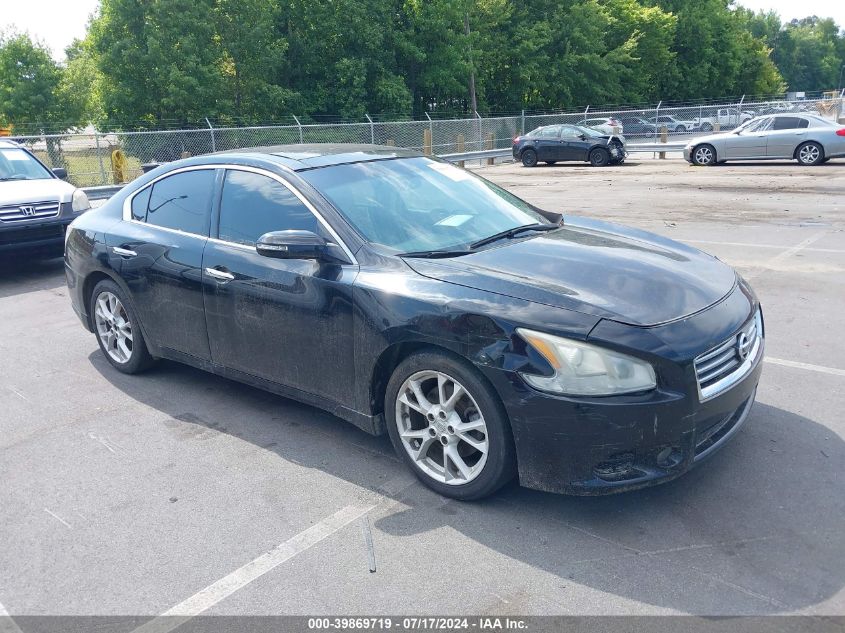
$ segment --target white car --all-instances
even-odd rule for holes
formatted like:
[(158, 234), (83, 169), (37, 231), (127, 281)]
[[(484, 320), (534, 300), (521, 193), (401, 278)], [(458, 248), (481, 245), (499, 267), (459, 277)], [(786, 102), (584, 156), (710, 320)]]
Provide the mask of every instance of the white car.
[(751, 120), (730, 132), (701, 137), (692, 140), (684, 149), (684, 158), (692, 164), (708, 166), (734, 160), (757, 160), (794, 159), (803, 165), (817, 165), (827, 162), (830, 158), (845, 157), (845, 127), (815, 115), (800, 113), (761, 116)]
[(598, 130), (605, 134), (612, 135), (622, 135), (624, 131), (622, 122), (613, 117), (586, 118), (581, 124), (581, 125)]
[(49, 169), (24, 147), (12, 141), (0, 140), (0, 254), (16, 252), (25, 254), (60, 255), (63, 251), (66, 226), (81, 213), (89, 209), (90, 205), (85, 193), (62, 179), (68, 175), (64, 169)]

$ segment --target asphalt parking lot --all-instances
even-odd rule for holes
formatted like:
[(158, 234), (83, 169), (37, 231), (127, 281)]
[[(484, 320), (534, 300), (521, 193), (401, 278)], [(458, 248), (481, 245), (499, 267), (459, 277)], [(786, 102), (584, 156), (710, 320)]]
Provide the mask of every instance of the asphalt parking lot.
[(560, 497), (509, 486), (487, 501), (467, 504), (444, 499), (420, 485), (395, 457), (387, 439), (371, 437), (319, 410), (171, 362), (139, 377), (114, 372), (70, 308), (61, 260), (4, 262), (0, 281), (0, 614), (159, 615), (171, 610), (217, 614), (788, 614), (844, 614), (845, 606), (845, 268), (845, 160), (812, 169), (777, 163), (694, 168), (681, 161), (632, 157), (626, 165), (601, 169), (569, 165), (528, 169), (513, 164), (484, 168), (481, 173), (541, 207), (635, 225), (698, 246), (737, 267), (750, 281), (763, 301), (767, 328), (767, 358), (755, 408), (738, 437), (711, 460), (675, 482), (643, 491), (601, 498)]

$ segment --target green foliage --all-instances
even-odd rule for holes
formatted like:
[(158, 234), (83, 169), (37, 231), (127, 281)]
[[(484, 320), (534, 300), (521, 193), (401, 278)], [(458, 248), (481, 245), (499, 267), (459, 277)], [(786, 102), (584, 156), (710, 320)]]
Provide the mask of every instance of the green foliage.
[(205, 117), (223, 123), (263, 123), (298, 115), (304, 120), (321, 120), (328, 116), (359, 120), (366, 114), (422, 117), (426, 112), (440, 116), (466, 116), (472, 109), (473, 85), (478, 109), (483, 112), (570, 108), (590, 104), (670, 101), (782, 92), (785, 88), (808, 91), (835, 88), (845, 56), (845, 37), (831, 20), (809, 18), (784, 25), (775, 13), (755, 13), (734, 5), (734, 0), (263, 0), (100, 0), (100, 10), (90, 25), (87, 38), (68, 49), (66, 66), (54, 64), (46, 50), (22, 36), (6, 37), (0, 44), (0, 116), (29, 121), (93, 121), (111, 127), (204, 125)]
[[(26, 34), (11, 34), (0, 38), (0, 122), (15, 125), (16, 129), (23, 132), (38, 131), (38, 127), (48, 127), (58, 122), (70, 121), (57, 98), (62, 77), (62, 70), (53, 60), (48, 49), (34, 42)], [(25, 124), (31, 124), (32, 130), (24, 129)]]

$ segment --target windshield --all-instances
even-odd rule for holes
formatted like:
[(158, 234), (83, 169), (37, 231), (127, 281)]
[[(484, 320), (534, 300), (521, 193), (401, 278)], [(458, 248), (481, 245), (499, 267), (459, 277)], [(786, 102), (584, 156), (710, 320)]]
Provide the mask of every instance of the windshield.
[(395, 252), (464, 249), (474, 242), (506, 230), (528, 225), (549, 223), (527, 203), (487, 181), (453, 165), (423, 157), (331, 166), (299, 173), (302, 177), (324, 195), (368, 242), (387, 247)]
[(26, 151), (20, 148), (0, 148), (0, 181), (17, 180), (28, 180), (47, 179), (52, 178), (52, 174)]

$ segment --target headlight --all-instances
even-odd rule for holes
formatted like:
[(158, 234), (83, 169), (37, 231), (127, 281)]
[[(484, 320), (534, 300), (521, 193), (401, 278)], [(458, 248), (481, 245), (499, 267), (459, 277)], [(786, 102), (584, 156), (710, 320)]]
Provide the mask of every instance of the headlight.
[(72, 212), (79, 213), (85, 211), (91, 208), (90, 202), (85, 192), (80, 189), (76, 189), (73, 194), (72, 199)]
[(632, 357), (585, 343), (520, 328), (516, 332), (548, 361), (556, 372), (551, 376), (540, 376), (523, 373), (522, 378), (532, 386), (543, 391), (576, 396), (590, 395), (595, 396), (616, 395), (650, 390), (656, 388), (656, 377), (653, 367), (648, 363)]

